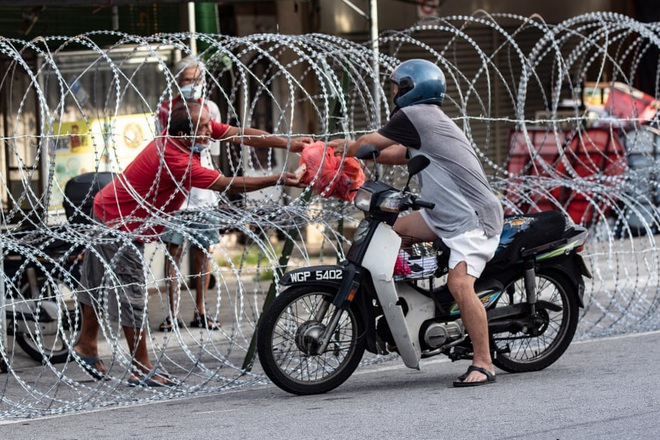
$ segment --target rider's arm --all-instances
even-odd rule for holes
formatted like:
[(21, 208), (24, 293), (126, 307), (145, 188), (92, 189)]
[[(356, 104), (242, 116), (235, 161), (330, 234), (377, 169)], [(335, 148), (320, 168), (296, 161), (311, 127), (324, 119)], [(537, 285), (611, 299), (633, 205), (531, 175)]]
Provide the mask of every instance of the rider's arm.
[(407, 156), (407, 148), (400, 144), (396, 144), (381, 150), (381, 155), (378, 157), (377, 162), (382, 164), (399, 165), (406, 165), (409, 159)]
[(329, 145), (335, 147), (335, 155), (342, 155), (345, 149), (347, 156), (354, 156), (358, 148), (363, 145), (370, 144), (381, 150), (381, 154), (377, 160), (381, 164), (395, 164), (399, 165), (406, 164), (408, 159), (407, 154), (407, 148), (420, 148), (421, 140), (416, 128), (402, 109), (393, 114), (389, 121), (381, 128), (377, 131), (362, 136), (355, 141), (347, 141), (339, 140), (331, 141)]
[(406, 164), (408, 160), (406, 156), (406, 147), (382, 135), (377, 132), (373, 132), (362, 136), (355, 141), (345, 140), (334, 140), (329, 142), (329, 145), (335, 148), (335, 155), (342, 155), (345, 148), (347, 157), (353, 157), (361, 145), (373, 145), (381, 151), (381, 153), (377, 160), (378, 163), (385, 164), (399, 165)]

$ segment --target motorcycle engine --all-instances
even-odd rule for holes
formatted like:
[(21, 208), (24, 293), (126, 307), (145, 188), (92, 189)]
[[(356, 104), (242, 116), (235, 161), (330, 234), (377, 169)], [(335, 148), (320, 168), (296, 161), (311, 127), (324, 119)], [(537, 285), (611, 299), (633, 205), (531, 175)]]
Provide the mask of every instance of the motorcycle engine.
[(458, 340), (464, 336), (465, 331), (461, 321), (457, 320), (458, 321), (446, 322), (427, 321), (420, 330), (420, 340), (426, 349), (431, 350), (437, 349), (451, 342)]

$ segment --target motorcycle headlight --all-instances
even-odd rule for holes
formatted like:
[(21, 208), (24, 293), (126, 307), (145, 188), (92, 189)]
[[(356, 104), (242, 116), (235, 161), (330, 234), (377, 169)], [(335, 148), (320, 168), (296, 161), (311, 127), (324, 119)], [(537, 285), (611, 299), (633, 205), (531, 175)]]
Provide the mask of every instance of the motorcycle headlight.
[(363, 188), (359, 188), (354, 199), (354, 205), (359, 209), (366, 212), (370, 211), (372, 197), (372, 193), (368, 191)]
[(401, 207), (402, 203), (402, 196), (399, 194), (391, 194), (391, 195), (382, 199), (378, 206), (382, 211), (391, 212), (398, 212), (402, 211)]

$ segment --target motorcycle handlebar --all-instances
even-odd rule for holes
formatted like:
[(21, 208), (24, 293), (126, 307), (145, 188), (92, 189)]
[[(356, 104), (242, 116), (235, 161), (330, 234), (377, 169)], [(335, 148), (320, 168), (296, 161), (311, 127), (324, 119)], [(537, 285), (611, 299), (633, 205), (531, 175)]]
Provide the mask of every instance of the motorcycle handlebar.
[(435, 207), (435, 203), (425, 201), (421, 200), (416, 200), (414, 203), (416, 207), (423, 208), (432, 209)]

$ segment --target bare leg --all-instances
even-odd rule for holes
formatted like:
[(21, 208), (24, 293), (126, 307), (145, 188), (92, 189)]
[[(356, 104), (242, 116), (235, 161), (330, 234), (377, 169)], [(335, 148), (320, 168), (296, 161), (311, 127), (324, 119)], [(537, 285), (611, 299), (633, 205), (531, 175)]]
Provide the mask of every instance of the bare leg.
[[(475, 278), (467, 273), (467, 266), (466, 262), (461, 262), (453, 269), (449, 270), (447, 282), (449, 290), (459, 306), (463, 322), (473, 343), (474, 352), (473, 365), (495, 372), (490, 354), (487, 318), (485, 310), (474, 289)], [(421, 241), (433, 241), (438, 237), (428, 226), (418, 211), (397, 219), (393, 229), (402, 237), (402, 247), (408, 247), (413, 243)], [(486, 379), (485, 375), (474, 370), (463, 382), (482, 381)]]
[(179, 271), (178, 269), (183, 251), (183, 248), (177, 245), (169, 243), (168, 247), (168, 251), (171, 257), (166, 259), (166, 272), (168, 283), (169, 306), (172, 320), (176, 320), (178, 316), (178, 306), (180, 301), (179, 276)]
[(438, 237), (428, 226), (419, 212), (412, 212), (411, 214), (398, 218), (393, 227), (394, 231), (401, 236), (402, 240), (401, 248), (409, 248), (413, 243), (420, 242), (427, 242), (436, 240)]
[(197, 247), (192, 248), (194, 263), (194, 273), (197, 274), (195, 281), (196, 295), (196, 310), (198, 314), (206, 314), (205, 305), (205, 297), (210, 285), (210, 262), (204, 250)]
[[(154, 366), (150, 360), (145, 337), (147, 337), (145, 333), (131, 327), (123, 326), (124, 333), (127, 341), (128, 346), (132, 355), (132, 362), (131, 379), (138, 380), (142, 378), (135, 373), (139, 373), (143, 376), (154, 370)], [(166, 384), (170, 383), (168, 379), (159, 375), (153, 375), (151, 379)]]
[(146, 342), (145, 335), (141, 335), (139, 329), (135, 329), (127, 326), (123, 326), (124, 333), (126, 337), (127, 342), (133, 361), (133, 366), (138, 372), (147, 373), (153, 369), (153, 365), (149, 358)]
[[(82, 326), (79, 339), (73, 349), (79, 355), (87, 357), (96, 357), (99, 355), (98, 350), (98, 335), (100, 328), (100, 324), (99, 319), (93, 307), (82, 304)], [(106, 371), (102, 361), (99, 361), (92, 365), (95, 368), (102, 374), (106, 374)]]
[[(461, 261), (455, 268), (449, 270), (447, 283), (450, 291), (459, 306), (461, 317), (468, 333), (473, 344), (474, 351), (473, 366), (484, 368), (494, 374), (494, 369), (490, 355), (488, 329), (486, 312), (474, 289), (475, 278), (467, 273), (467, 264)], [(476, 371), (472, 371), (463, 382), (485, 381), (486, 377), (483, 373)]]
[(194, 319), (196, 322), (203, 314), (205, 327), (211, 330), (219, 329), (220, 324), (207, 314), (205, 303), (206, 295), (208, 291), (210, 283), (210, 262), (204, 249), (201, 249), (196, 247), (191, 251), (193, 252), (194, 266), (194, 271), (196, 275), (195, 283), (196, 293), (196, 309)]

